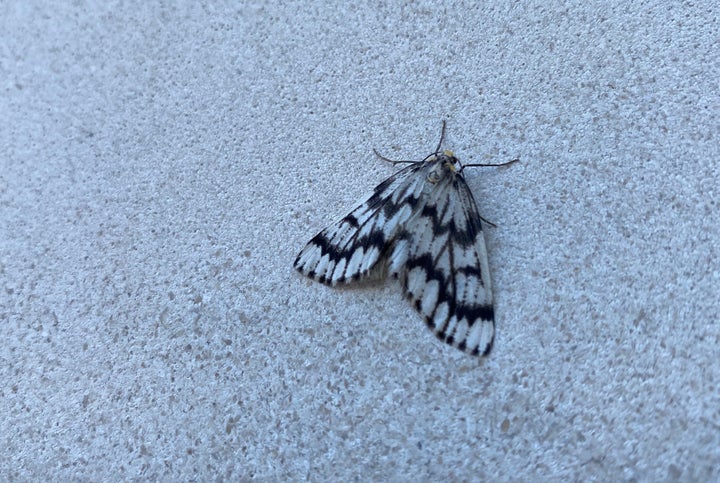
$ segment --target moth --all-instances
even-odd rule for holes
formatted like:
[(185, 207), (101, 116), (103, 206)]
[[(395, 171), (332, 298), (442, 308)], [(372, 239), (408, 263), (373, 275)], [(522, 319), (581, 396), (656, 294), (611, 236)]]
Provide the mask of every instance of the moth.
[(315, 235), (299, 253), (293, 267), (309, 278), (330, 286), (380, 278), (389, 275), (400, 279), (404, 294), (439, 339), (471, 355), (486, 356), (492, 348), (495, 330), (493, 299), (486, 246), (482, 228), (483, 222), (492, 225), (480, 216), (475, 200), (463, 176), (464, 168), (479, 166), (503, 166), (515, 163), (517, 159), (501, 164), (462, 164), (452, 151), (441, 150), (447, 122), (443, 121), (441, 137), (436, 150), (421, 161), (393, 161), (375, 152), (378, 157), (395, 165), (402, 163), (409, 164), (375, 187), (372, 195), (344, 217)]

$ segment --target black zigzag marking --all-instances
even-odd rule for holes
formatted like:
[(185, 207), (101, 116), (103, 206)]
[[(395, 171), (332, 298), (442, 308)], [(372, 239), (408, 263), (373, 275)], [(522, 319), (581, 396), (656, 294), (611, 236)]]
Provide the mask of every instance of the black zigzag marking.
[[(338, 251), (333, 244), (332, 241), (325, 236), (324, 231), (318, 234), (307, 244), (320, 248), (320, 253), (319, 258), (329, 255), (329, 263), (333, 265), (333, 270), (327, 271), (327, 275), (320, 275), (316, 274), (314, 268), (305, 272), (306, 266), (301, 263), (303, 252), (298, 255), (294, 265), (296, 269), (310, 278), (327, 285), (332, 285), (333, 282), (346, 282), (346, 277), (344, 274), (336, 279), (331, 278), (334, 273), (334, 269), (342, 259), (346, 260), (345, 270), (347, 270), (347, 263), (358, 249), (363, 249), (366, 254), (370, 249), (376, 248), (382, 253), (387, 243), (383, 231), (372, 230), (368, 235), (357, 238), (349, 251)], [(351, 278), (356, 281), (372, 269), (372, 265), (367, 270), (353, 274)]]
[[(453, 285), (443, 273), (436, 268), (430, 253), (407, 261), (407, 272), (415, 268), (420, 268), (425, 272), (426, 280), (438, 282), (438, 302), (432, 313), (425, 314), (427, 323), (433, 331), (438, 331), (438, 337), (444, 338), (444, 331), (450, 318), (455, 315), (458, 320), (466, 319), (471, 327), (476, 320), (494, 321), (494, 310), (492, 305), (484, 304), (466, 304), (456, 300), (454, 296), (455, 289), (450, 290), (448, 285)], [(438, 306), (443, 302), (448, 304), (448, 315), (440, 327), (434, 322)], [(480, 276), (480, 270), (469, 266), (459, 269), (466, 273)], [(415, 295), (409, 290), (407, 278), (405, 278), (403, 284), (407, 297), (412, 300)], [(422, 313), (421, 303), (422, 296), (414, 300), (416, 310)]]
[(433, 226), (433, 235), (440, 236), (450, 232), (453, 241), (457, 244), (463, 247), (468, 247), (476, 243), (478, 233), (482, 228), (478, 229), (470, 224), (459, 228), (453, 220), (446, 224), (441, 223), (441, 219), (436, 206), (428, 205), (424, 205), (421, 215), (432, 220)]
[[(317, 234), (297, 256), (294, 265), (297, 270), (315, 280), (328, 285), (361, 279), (370, 274), (380, 261), (384, 260), (395, 237), (395, 232), (402, 230), (408, 216), (400, 220), (393, 218), (403, 209), (408, 209), (411, 214), (419, 202), (419, 197), (413, 194), (418, 187), (414, 172), (420, 168), (420, 163), (416, 163), (400, 171), (376, 186), (371, 196), (340, 221)], [(359, 250), (363, 250), (359, 265), (366, 268), (355, 271), (361, 267), (349, 265)], [(369, 266), (364, 256), (371, 252), (374, 259)], [(396, 223), (386, 230), (380, 221), (387, 224), (391, 219)], [(338, 265), (342, 267), (342, 272), (337, 270)], [(323, 263), (321, 270), (316, 269)]]

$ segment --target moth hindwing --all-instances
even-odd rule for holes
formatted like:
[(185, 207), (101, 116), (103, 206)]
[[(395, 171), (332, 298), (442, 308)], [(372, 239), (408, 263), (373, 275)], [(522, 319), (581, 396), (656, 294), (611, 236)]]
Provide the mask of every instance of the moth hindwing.
[(400, 279), (405, 295), (439, 339), (469, 354), (485, 356), (491, 351), (494, 337), (494, 314), (490, 275), (481, 218), (472, 194), (462, 174), (464, 167), (450, 150), (440, 151), (442, 136), (438, 149), (421, 161), (413, 162), (378, 185), (371, 196), (338, 222), (329, 226), (312, 238), (297, 256), (294, 265), (297, 270), (314, 280), (332, 286), (370, 278), (382, 274), (390, 274)]

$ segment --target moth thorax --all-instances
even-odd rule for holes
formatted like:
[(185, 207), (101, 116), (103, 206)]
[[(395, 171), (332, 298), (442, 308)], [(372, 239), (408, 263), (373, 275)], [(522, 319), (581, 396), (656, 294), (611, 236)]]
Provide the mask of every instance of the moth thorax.
[(427, 176), (427, 181), (434, 184), (440, 181), (441, 179), (457, 172), (456, 164), (459, 162), (453, 155), (452, 151), (445, 150), (442, 154), (432, 156), (434, 157), (428, 160), (434, 162), (435, 164), (432, 170), (430, 170)]

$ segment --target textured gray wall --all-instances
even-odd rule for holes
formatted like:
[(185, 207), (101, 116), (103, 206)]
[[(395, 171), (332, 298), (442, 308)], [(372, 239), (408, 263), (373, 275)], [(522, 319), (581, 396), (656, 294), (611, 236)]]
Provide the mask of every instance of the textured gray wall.
[[(163, 6), (136, 2), (17, 2), (8, 2), (0, 19), (0, 413), (0, 479), (309, 479), (316, 480), (391, 479), (711, 480), (720, 478), (720, 324), (720, 215), (719, 8), (712, 1), (679, 7), (654, 2), (614, 6), (606, 2), (527, 2), (514, 8), (492, 2), (335, 5), (313, 2)], [(448, 119), (448, 146), (465, 162), (501, 162), (519, 156), (522, 162), (507, 169), (468, 169), (465, 173), (483, 216), (499, 226), (486, 232), (496, 301), (497, 336), (493, 354), (481, 362), (437, 341), (391, 281), (350, 290), (331, 289), (306, 280), (291, 269), (296, 253), (315, 232), (341, 216), (395, 168), (373, 156), (372, 147), (395, 159), (423, 159), (435, 146), (443, 118)]]

